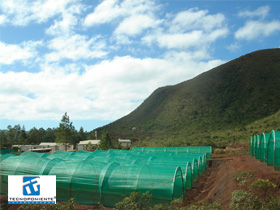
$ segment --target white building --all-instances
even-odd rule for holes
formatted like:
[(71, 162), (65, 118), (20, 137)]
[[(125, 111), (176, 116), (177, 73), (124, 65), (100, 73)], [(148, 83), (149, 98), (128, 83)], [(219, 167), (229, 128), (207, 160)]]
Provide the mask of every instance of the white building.
[(50, 151), (62, 150), (61, 151), (73, 150), (73, 145), (67, 144), (67, 146), (63, 143), (47, 142), (43, 142), (38, 145), (14, 145), (11, 147), (17, 147), (22, 151), (44, 151), (42, 150)]
[(88, 149), (88, 147), (87, 149), (88, 145), (95, 146), (99, 145), (100, 141), (101, 140), (82, 140), (84, 141), (80, 141), (77, 145), (77, 150), (84, 150)]
[(127, 139), (118, 139), (119, 144), (124, 147), (127, 147), (131, 145), (131, 140)]

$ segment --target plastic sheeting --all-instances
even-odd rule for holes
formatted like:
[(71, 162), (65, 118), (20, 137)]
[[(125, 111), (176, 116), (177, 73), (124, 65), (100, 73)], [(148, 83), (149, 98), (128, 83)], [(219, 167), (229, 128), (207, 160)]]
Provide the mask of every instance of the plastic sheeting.
[(129, 196), (131, 192), (149, 192), (152, 204), (163, 203), (169, 202), (175, 199), (185, 196), (185, 190), (190, 189), (198, 178), (206, 169), (206, 153), (186, 153), (139, 151), (134, 150), (130, 151), (126, 150), (115, 150), (103, 151), (97, 150), (93, 152), (84, 151), (72, 152), (57, 151), (52, 154), (47, 154), (32, 152), (27, 152), (23, 153), (19, 156), (10, 156), (0, 159), (0, 171), (1, 193), (7, 194), (8, 179), (8, 175), (56, 175), (57, 185), (57, 200), (66, 202), (71, 198), (75, 198), (76, 202), (91, 205), (100, 203), (106, 206), (113, 206), (118, 202), (122, 201), (124, 197)]
[(280, 131), (274, 130), (270, 132), (272, 133), (263, 133), (260, 135), (256, 135), (250, 138), (250, 154), (261, 161), (265, 161), (268, 166), (273, 166), (275, 170), (280, 170)]
[(268, 144), (269, 136), (270, 138), (270, 133), (263, 133), (262, 135), (261, 133), (260, 142), (260, 153), (259, 160), (262, 162), (266, 161), (266, 152)]
[(138, 151), (144, 151), (161, 152), (165, 152), (182, 153), (206, 153), (206, 158), (209, 159), (211, 158), (212, 151), (212, 147), (210, 146), (205, 146), (201, 147), (133, 147), (132, 151), (133, 150)]

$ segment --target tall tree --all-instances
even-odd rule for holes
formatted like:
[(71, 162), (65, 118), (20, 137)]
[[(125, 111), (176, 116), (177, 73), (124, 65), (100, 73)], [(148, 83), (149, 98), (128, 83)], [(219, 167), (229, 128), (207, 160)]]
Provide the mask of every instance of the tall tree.
[(99, 148), (97, 148), (103, 150), (107, 150), (111, 148), (112, 148), (112, 142), (108, 131), (106, 129), (104, 130), (103, 131), (100, 139)]
[(48, 128), (45, 132), (45, 135), (43, 137), (43, 141), (46, 142), (55, 142), (55, 137), (56, 139), (55, 133), (55, 129)]
[(40, 139), (41, 137), (39, 133), (39, 130), (37, 128), (33, 127), (33, 128), (29, 130), (27, 140), (28, 138), (28, 144), (39, 144), (39, 141), (42, 139)]
[(7, 141), (7, 145), (9, 148), (10, 150), (11, 148), (11, 146), (15, 144), (17, 144), (18, 134), (20, 130), (20, 125), (15, 125), (13, 128), (10, 124), (7, 128), (8, 128), (8, 130), (6, 134)]
[(25, 128), (25, 126), (23, 126), (21, 130), (19, 132), (18, 139), (18, 143), (22, 145), (26, 144), (27, 142), (27, 134)]
[(6, 135), (6, 131), (1, 131), (0, 134), (0, 149), (3, 149), (9, 146), (7, 136)]
[(78, 131), (76, 134), (75, 142), (76, 144), (83, 140), (86, 140), (86, 133), (84, 131), (83, 127), (80, 127), (79, 133)]
[(64, 143), (65, 145), (65, 150), (67, 150), (67, 147), (68, 143), (74, 144), (75, 140), (75, 128), (70, 121), (70, 119), (66, 111), (65, 114), (62, 116), (61, 123), (60, 123), (56, 133), (56, 142)]

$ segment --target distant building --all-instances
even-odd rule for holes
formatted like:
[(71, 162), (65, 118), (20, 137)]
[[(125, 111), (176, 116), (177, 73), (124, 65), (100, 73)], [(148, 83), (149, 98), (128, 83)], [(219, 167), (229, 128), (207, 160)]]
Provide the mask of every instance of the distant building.
[(38, 145), (14, 145), (11, 147), (16, 147), (20, 150), (25, 152), (26, 151), (55, 151), (59, 150), (64, 151), (73, 150), (73, 145), (67, 144), (67, 146), (63, 143), (45, 142), (43, 142)]
[(100, 140), (82, 140), (84, 141), (80, 141), (77, 145), (77, 150), (86, 150), (88, 145), (90, 144), (92, 146), (97, 146), (100, 142)]
[(131, 140), (127, 139), (118, 139), (119, 144), (124, 147), (127, 147), (131, 145)]
[[(54, 142), (42, 142), (38, 145), (41, 146), (43, 148), (51, 148), (52, 151), (61, 150), (59, 148), (59, 144), (58, 144)], [(65, 146), (64, 149), (62, 150), (65, 150)]]

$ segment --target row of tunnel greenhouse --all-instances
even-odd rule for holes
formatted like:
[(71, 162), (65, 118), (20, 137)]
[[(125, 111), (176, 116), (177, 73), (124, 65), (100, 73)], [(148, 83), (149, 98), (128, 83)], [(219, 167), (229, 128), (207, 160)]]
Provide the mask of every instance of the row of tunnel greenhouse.
[(257, 135), (252, 136), (250, 140), (250, 155), (251, 155), (262, 162), (264, 162), (269, 166), (273, 166), (275, 170), (276, 170), (280, 171), (280, 131), (274, 130), (269, 133), (264, 133)]
[(1, 194), (8, 194), (8, 175), (56, 175), (56, 193), (57, 201), (67, 202), (70, 198), (74, 198), (77, 203), (90, 205), (101, 204), (105, 206), (113, 207), (116, 203), (121, 201), (133, 192), (145, 193), (148, 192), (151, 197), (151, 204), (167, 203), (174, 199), (181, 198), (186, 196), (186, 190), (192, 188), (199, 177), (206, 170), (207, 164), (207, 159), (211, 158), (211, 147), (175, 147), (171, 148), (161, 147), (135, 147), (131, 150), (121, 150), (111, 149), (107, 151), (97, 150), (93, 152), (89, 151), (80, 151), (74, 152), (56, 151), (52, 154), (48, 153), (25, 152), (20, 155), (6, 154), (0, 154), (0, 174)]

